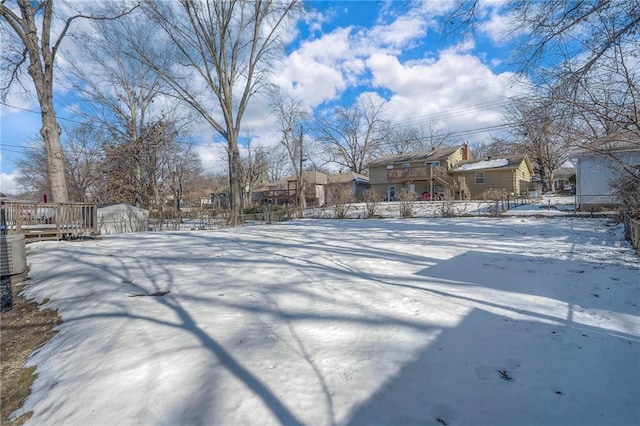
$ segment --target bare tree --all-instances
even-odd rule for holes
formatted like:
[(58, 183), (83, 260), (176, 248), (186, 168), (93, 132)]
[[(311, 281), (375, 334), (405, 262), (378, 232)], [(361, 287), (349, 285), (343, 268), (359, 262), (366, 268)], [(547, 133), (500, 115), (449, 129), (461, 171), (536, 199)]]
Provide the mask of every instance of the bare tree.
[[(513, 34), (520, 33), (523, 38), (516, 52), (520, 60), (523, 71), (531, 71), (559, 73), (566, 84), (574, 85), (587, 76), (594, 66), (607, 61), (607, 53), (613, 50), (617, 45), (638, 44), (637, 33), (640, 28), (640, 0), (572, 0), (545, 2), (534, 0), (523, 0), (505, 3), (505, 10), (510, 18), (510, 30)], [(451, 29), (450, 34), (463, 34), (468, 30), (474, 30), (478, 24), (482, 3), (478, 0), (458, 0), (453, 12), (449, 14), (447, 22)], [(546, 55), (550, 55), (561, 62), (561, 66), (549, 67), (537, 67)]]
[(256, 185), (266, 179), (268, 164), (268, 151), (262, 147), (253, 148), (249, 138), (247, 138), (247, 155), (242, 159), (241, 166), (241, 174), (243, 193), (245, 197), (244, 204), (246, 205), (250, 203), (252, 190)]
[[(65, 156), (65, 180), (68, 184), (70, 198), (82, 202), (95, 202), (98, 190), (99, 170), (102, 158), (100, 147), (101, 141), (99, 131), (89, 123), (84, 123), (65, 132), (68, 136), (64, 146)], [(42, 199), (45, 194), (51, 194), (51, 188), (48, 177), (48, 166), (46, 150), (41, 140), (35, 140), (27, 146), (24, 154), (17, 162), (18, 175), (17, 182), (35, 198)]]
[(390, 155), (425, 150), (434, 149), (448, 145), (453, 142), (450, 132), (437, 126), (436, 123), (430, 123), (426, 126), (414, 127), (401, 126), (390, 123), (386, 132), (382, 133), (387, 135), (378, 145), (376, 151), (378, 155)]
[[(187, 128), (190, 119), (180, 111), (178, 101), (164, 96), (164, 82), (152, 68), (138, 57), (129, 42), (133, 38), (143, 46), (150, 46), (154, 36), (154, 25), (133, 14), (118, 21), (94, 21), (91, 33), (82, 35), (76, 44), (84, 46), (87, 54), (75, 62), (71, 68), (70, 83), (83, 96), (85, 114), (90, 115), (110, 136), (105, 148), (107, 154), (104, 169), (106, 186), (102, 194), (106, 201), (122, 201), (153, 210), (154, 214), (167, 209), (176, 213), (180, 211), (185, 182), (195, 173), (199, 172), (200, 162), (190, 143)], [(149, 48), (147, 54), (154, 57), (155, 63), (166, 68), (171, 66), (171, 51), (161, 49), (153, 50)], [(173, 204), (164, 206), (170, 198)]]
[[(178, 4), (150, 0), (146, 2), (146, 14), (161, 28), (165, 35), (164, 41), (174, 46), (176, 55), (174, 65), (170, 70), (157, 63), (149, 55), (147, 48), (140, 48), (138, 53), (164, 80), (171, 88), (173, 94), (188, 104), (227, 141), (231, 205), (230, 224), (234, 225), (240, 222), (242, 208), (241, 163), (238, 140), (242, 120), (248, 104), (255, 93), (263, 85), (269, 59), (277, 45), (278, 31), (287, 17), (298, 4), (298, 0), (276, 1), (266, 0), (260, 1), (240, 0), (218, 1), (200, 1), (183, 0)], [(212, 98), (217, 103), (217, 109), (211, 105)]]
[[(535, 0), (525, 0), (517, 2), (505, 3), (505, 7), (512, 19), (511, 30), (519, 34), (521, 43), (515, 53), (521, 60), (521, 71), (530, 73), (536, 82), (549, 85), (554, 104), (564, 106), (563, 114), (572, 118), (570, 131), (573, 141), (577, 147), (606, 154), (620, 166), (622, 187), (634, 188), (633, 180), (639, 179), (637, 172), (625, 173), (631, 165), (622, 163), (614, 150), (617, 141), (637, 146), (640, 139), (639, 122), (640, 100), (637, 53), (640, 48), (640, 0), (574, 0), (543, 2)], [(454, 27), (471, 29), (477, 24), (481, 3), (477, 0), (460, 0), (450, 17)], [(625, 185), (625, 179), (629, 181), (629, 185)]]
[(384, 105), (382, 102), (377, 102), (367, 97), (361, 97), (351, 108), (337, 108), (334, 114), (329, 118), (320, 121), (318, 128), (319, 139), (325, 146), (330, 156), (329, 160), (354, 172), (361, 173), (365, 170), (365, 165), (372, 155), (378, 148), (381, 142), (385, 139), (389, 129), (382, 117)]
[(499, 137), (495, 137), (490, 140), (477, 143), (471, 148), (473, 158), (484, 158), (491, 157), (496, 158), (505, 155), (512, 155), (522, 153), (522, 146), (515, 144), (512, 140)]
[[(527, 153), (531, 159), (533, 168), (540, 177), (544, 191), (553, 191), (553, 175), (567, 160), (572, 147), (573, 140), (567, 129), (568, 119), (566, 112), (549, 97), (516, 99), (506, 111), (506, 121), (512, 124), (509, 132), (512, 138), (502, 142), (504, 152)], [(506, 147), (511, 144), (511, 149)]]
[(24, 154), (16, 163), (18, 174), (16, 181), (20, 187), (29, 193), (33, 193), (36, 198), (40, 198), (45, 194), (51, 194), (51, 191), (48, 176), (48, 165), (46, 152), (43, 144), (41, 140), (36, 140), (25, 146)]
[(640, 142), (640, 64), (634, 54), (620, 45), (606, 56), (610, 59), (598, 64), (593, 67), (588, 77), (579, 83), (577, 89), (570, 93), (557, 89), (554, 94), (558, 102), (563, 103), (573, 116), (572, 129), (581, 147), (597, 151), (600, 145), (608, 145), (608, 136), (623, 133), (634, 135)]
[(29, 0), (17, 0), (17, 9), (8, 7), (3, 0), (0, 4), (0, 24), (5, 34), (10, 34), (15, 38), (7, 45), (13, 48), (9, 54), (3, 57), (3, 67), (9, 70), (8, 80), (1, 90), (5, 95), (12, 84), (19, 81), (23, 64), (28, 63), (27, 71), (34, 86), (42, 117), (42, 126), (40, 132), (43, 139), (47, 162), (47, 170), (52, 199), (55, 202), (69, 202), (69, 197), (65, 172), (64, 154), (60, 139), (61, 131), (53, 103), (54, 65), (61, 44), (74, 20), (81, 18), (98, 19), (115, 19), (130, 12), (131, 9), (111, 17), (90, 16), (78, 13), (63, 20), (61, 31), (54, 31), (54, 0), (33, 1)]
[(67, 132), (66, 155), (65, 154), (68, 187), (71, 198), (82, 202), (96, 202), (99, 198), (99, 188), (98, 184), (100, 180), (99, 171), (103, 158), (101, 146), (105, 136), (100, 128), (96, 126), (91, 122), (87, 122), (75, 127)]
[(278, 144), (267, 151), (267, 162), (266, 177), (269, 182), (276, 182), (293, 173), (294, 171), (291, 160), (287, 151), (283, 144)]
[(193, 149), (192, 145), (184, 143), (175, 143), (170, 146), (166, 153), (167, 159), (166, 163), (168, 176), (166, 179), (167, 185), (169, 186), (171, 198), (173, 201), (174, 212), (178, 213), (181, 211), (182, 203), (185, 197), (185, 193), (189, 192), (189, 187), (194, 183), (198, 182), (202, 171), (202, 166), (200, 158)]
[(306, 208), (306, 200), (304, 192), (303, 171), (303, 166), (305, 158), (305, 142), (304, 144), (305, 129), (304, 124), (309, 119), (309, 115), (305, 109), (301, 100), (292, 96), (286, 94), (278, 90), (272, 91), (272, 107), (279, 126), (282, 138), (281, 143), (287, 153), (293, 169), (296, 175), (296, 193), (297, 203), (300, 209), (299, 214), (302, 215), (302, 209)]

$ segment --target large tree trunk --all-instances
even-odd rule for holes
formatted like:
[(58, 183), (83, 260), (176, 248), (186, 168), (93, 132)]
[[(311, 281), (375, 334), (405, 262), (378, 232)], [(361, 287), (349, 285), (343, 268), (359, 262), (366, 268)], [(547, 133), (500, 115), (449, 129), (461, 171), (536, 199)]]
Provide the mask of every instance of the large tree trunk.
[(65, 170), (65, 160), (60, 139), (61, 131), (60, 127), (57, 122), (52, 102), (52, 96), (45, 96), (45, 99), (41, 101), (42, 119), (42, 126), (40, 133), (44, 142), (48, 165), (48, 173), (52, 195), (51, 193), (52, 201), (56, 203), (65, 203), (69, 201)]
[(230, 213), (228, 223), (231, 226), (235, 226), (241, 223), (242, 219), (242, 212), (243, 208), (242, 201), (242, 197), (241, 178), (242, 174), (240, 153), (238, 148), (236, 135), (232, 133), (229, 134), (229, 150), (228, 154), (229, 162), (230, 204)]
[(35, 10), (29, 2), (22, 0), (19, 3), (23, 16), (22, 24), (25, 31), (23, 40), (29, 59), (28, 73), (32, 77), (41, 109), (42, 119), (42, 126), (40, 133), (43, 138), (48, 164), (48, 171), (52, 194), (52, 201), (58, 203), (69, 202), (66, 182), (64, 156), (60, 139), (61, 129), (57, 122), (55, 111), (53, 107), (53, 69), (55, 54), (51, 49), (49, 44), (52, 13), (52, 3), (46, 3), (44, 7), (42, 29), (42, 40), (39, 39), (35, 19)]
[(230, 148), (229, 157), (229, 188), (231, 193), (230, 206), (229, 225), (235, 226), (241, 223), (242, 219), (242, 195), (241, 180), (242, 172), (240, 162), (240, 153), (236, 142), (235, 147)]

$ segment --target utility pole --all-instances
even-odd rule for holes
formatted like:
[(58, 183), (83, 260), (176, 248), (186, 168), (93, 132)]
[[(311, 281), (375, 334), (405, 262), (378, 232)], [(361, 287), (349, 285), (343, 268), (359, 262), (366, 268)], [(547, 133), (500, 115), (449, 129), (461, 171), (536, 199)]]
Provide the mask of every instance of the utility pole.
[(299, 143), (299, 160), (298, 181), (297, 185), (298, 193), (298, 217), (303, 219), (304, 215), (304, 210), (306, 207), (306, 200), (304, 192), (303, 171), (303, 140), (304, 130), (301, 126), (300, 132)]

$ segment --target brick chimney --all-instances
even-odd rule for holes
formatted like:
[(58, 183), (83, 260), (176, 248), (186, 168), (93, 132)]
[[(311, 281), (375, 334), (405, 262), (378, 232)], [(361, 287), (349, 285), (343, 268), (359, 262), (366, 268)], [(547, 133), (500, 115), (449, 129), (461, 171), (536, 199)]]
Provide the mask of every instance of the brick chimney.
[(466, 141), (465, 141), (462, 146), (462, 160), (469, 160), (470, 158), (468, 142)]

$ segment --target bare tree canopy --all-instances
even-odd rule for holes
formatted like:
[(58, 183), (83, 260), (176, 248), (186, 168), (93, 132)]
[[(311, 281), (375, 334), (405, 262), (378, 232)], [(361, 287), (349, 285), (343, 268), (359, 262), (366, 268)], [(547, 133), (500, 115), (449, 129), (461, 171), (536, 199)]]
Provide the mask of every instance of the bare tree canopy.
[(394, 125), (390, 123), (388, 131), (383, 131), (382, 134), (386, 134), (386, 138), (378, 144), (376, 151), (377, 155), (389, 155), (405, 153), (415, 151), (434, 149), (452, 144), (454, 141), (450, 133), (445, 129), (438, 126), (434, 123), (430, 123), (426, 126), (412, 127)]
[(389, 128), (382, 117), (384, 103), (374, 100), (369, 97), (360, 97), (356, 103), (348, 108), (337, 108), (332, 116), (320, 121), (318, 125), (318, 138), (325, 146), (330, 157), (329, 160), (356, 173), (363, 173), (366, 164), (384, 140), (389, 132)]
[[(519, 102), (511, 112), (510, 120), (516, 122), (514, 130), (525, 131), (513, 140), (526, 142), (526, 147), (544, 183), (548, 184), (554, 169), (565, 157), (570, 148), (585, 149), (607, 154), (619, 163), (612, 147), (616, 141), (638, 146), (640, 139), (640, 92), (638, 84), (640, 80), (638, 54), (640, 47), (640, 0), (567, 0), (551, 1), (524, 0), (515, 2), (505, 2), (499, 13), (510, 18), (511, 35), (517, 46), (514, 52), (520, 63), (520, 70), (527, 73), (535, 83), (548, 89), (545, 99), (534, 97), (527, 101)], [(449, 27), (459, 29), (472, 29), (478, 24), (483, 4), (478, 0), (459, 0), (454, 13), (450, 15)], [(639, 179), (635, 173), (622, 173), (622, 181)], [(629, 169), (630, 164), (618, 164), (622, 171)], [(626, 188), (637, 187), (632, 185), (621, 185)]]
[(554, 172), (558, 170), (567, 161), (574, 143), (570, 129), (570, 116), (562, 104), (557, 103), (548, 96), (542, 95), (536, 98), (530, 97), (516, 100), (506, 109), (505, 120), (512, 124), (506, 138), (494, 138), (493, 142), (483, 148), (490, 153), (508, 154), (517, 153), (525, 153), (529, 155), (534, 170), (539, 176), (545, 191), (553, 190), (552, 184)]
[(291, 167), (295, 171), (297, 186), (296, 184), (298, 205), (301, 209), (306, 207), (306, 200), (303, 189), (303, 181), (302, 179), (304, 158), (307, 154), (305, 148), (305, 125), (308, 121), (310, 116), (304, 107), (302, 101), (294, 96), (288, 95), (279, 90), (273, 90), (271, 94), (272, 100), (272, 109), (277, 121), (282, 138), (281, 143), (286, 150)]
[(163, 79), (171, 89), (172, 94), (188, 104), (227, 141), (231, 209), (230, 224), (238, 224), (242, 210), (241, 161), (238, 143), (242, 120), (249, 101), (264, 84), (270, 56), (278, 45), (278, 32), (298, 4), (297, 0), (280, 1), (262, 0), (195, 1), (183, 0), (179, 3), (148, 0), (145, 4), (145, 12), (164, 32), (164, 41), (175, 48), (174, 67), (168, 69), (149, 56), (147, 47), (138, 46), (138, 53)]
[[(606, 54), (619, 45), (638, 44), (637, 34), (640, 27), (640, 0), (562, 0), (554, 1), (523, 0), (515, 2), (506, 2), (502, 11), (509, 19), (511, 33), (524, 36), (517, 51), (524, 69), (539, 65), (549, 66), (559, 61), (563, 63), (562, 72), (570, 72), (574, 78), (587, 74), (594, 65), (606, 60)], [(457, 6), (448, 21), (453, 33), (475, 29), (482, 4), (481, 0), (457, 0)]]
[(53, 104), (54, 65), (60, 46), (73, 22), (78, 18), (101, 19), (115, 19), (131, 11), (130, 9), (112, 16), (94, 16), (78, 13), (66, 18), (60, 18), (60, 28), (55, 28), (54, 0), (33, 1), (29, 0), (16, 0), (16, 7), (10, 7), (3, 0), (0, 4), (0, 28), (12, 38), (5, 44), (9, 48), (2, 53), (2, 70), (7, 73), (1, 88), (4, 99), (13, 83), (23, 84), (20, 81), (24, 64), (28, 64), (27, 69), (29, 80), (33, 83), (41, 112), (42, 122), (40, 133), (43, 139), (46, 154), (49, 185), (51, 189), (51, 194), (53, 202), (69, 202), (68, 186), (65, 180), (65, 162), (60, 137), (61, 131)]
[[(102, 156), (100, 145), (103, 136), (97, 128), (89, 123), (85, 123), (74, 128), (66, 129), (67, 141), (65, 145), (65, 179), (68, 185), (70, 198), (82, 202), (94, 202), (99, 200), (99, 187)], [(51, 189), (48, 177), (48, 166), (46, 153), (42, 141), (37, 140), (27, 146), (24, 154), (17, 164), (19, 173), (18, 173), (17, 183), (35, 198), (40, 200), (44, 194), (51, 194)]]

